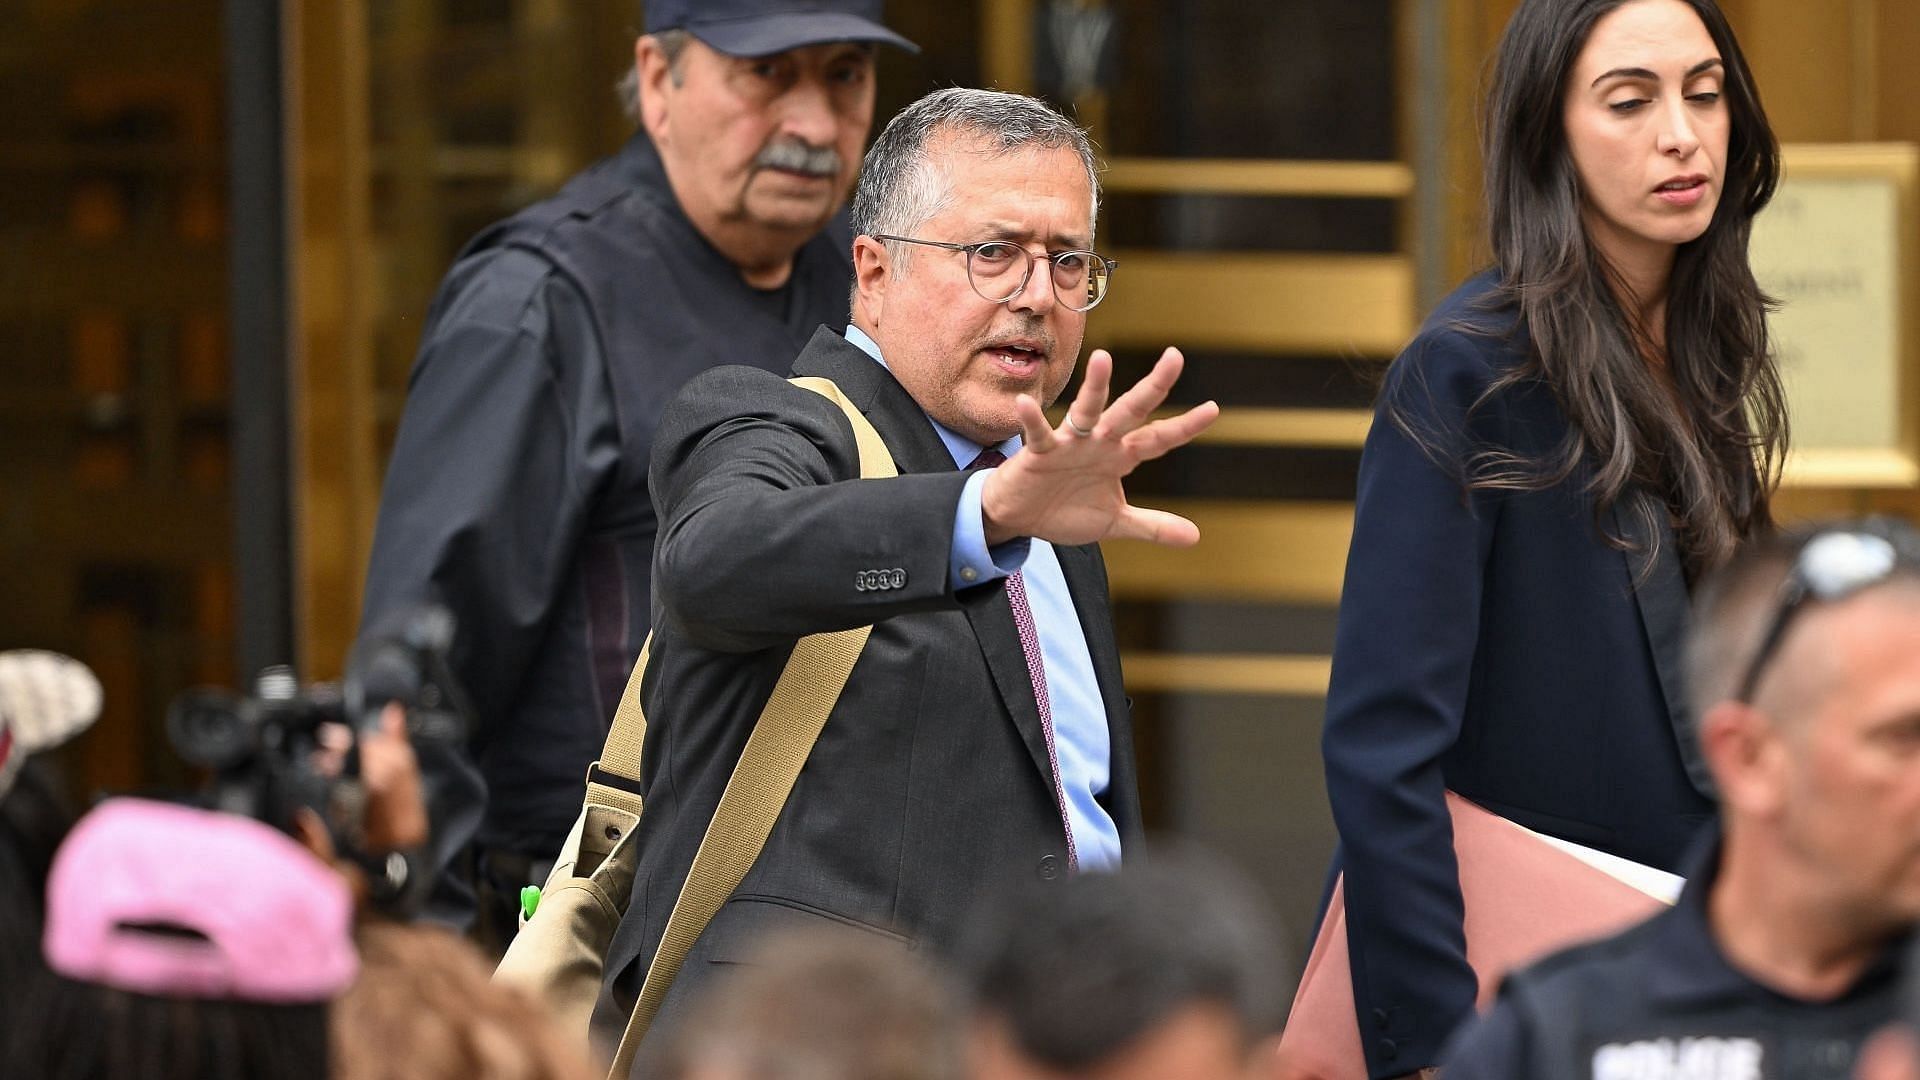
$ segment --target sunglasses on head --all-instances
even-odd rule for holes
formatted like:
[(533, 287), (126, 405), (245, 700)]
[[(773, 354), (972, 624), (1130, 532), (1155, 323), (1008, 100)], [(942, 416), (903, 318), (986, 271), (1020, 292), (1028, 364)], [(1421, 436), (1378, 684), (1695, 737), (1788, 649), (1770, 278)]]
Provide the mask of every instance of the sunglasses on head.
[(1795, 615), (1811, 601), (1834, 603), (1888, 579), (1903, 564), (1914, 566), (1914, 553), (1907, 528), (1895, 522), (1875, 522), (1818, 532), (1802, 544), (1785, 581), (1781, 585), (1767, 629), (1738, 686), (1734, 701), (1750, 703), (1766, 664), (1776, 652)]

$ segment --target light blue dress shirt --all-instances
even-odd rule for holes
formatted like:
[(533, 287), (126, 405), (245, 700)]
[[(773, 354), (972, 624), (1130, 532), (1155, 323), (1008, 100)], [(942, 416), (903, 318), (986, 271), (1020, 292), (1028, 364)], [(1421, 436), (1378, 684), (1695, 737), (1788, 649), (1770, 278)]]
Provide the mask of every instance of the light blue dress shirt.
[[(1029, 604), (1040, 641), (1062, 787), (1079, 867), (1083, 870), (1106, 869), (1118, 865), (1121, 853), (1117, 827), (1096, 797), (1107, 790), (1110, 780), (1111, 746), (1106, 710), (1079, 618), (1053, 547), (1045, 541), (1021, 539), (990, 548), (985, 544), (981, 497), (988, 470), (979, 470), (967, 481), (956, 509), (949, 581), (955, 590), (986, 583), (1023, 569)], [(959, 469), (968, 467), (984, 448), (928, 417)], [(847, 327), (846, 338), (885, 366), (878, 344), (856, 326)], [(1021, 450), (1021, 439), (1017, 436), (995, 448), (1010, 458)]]

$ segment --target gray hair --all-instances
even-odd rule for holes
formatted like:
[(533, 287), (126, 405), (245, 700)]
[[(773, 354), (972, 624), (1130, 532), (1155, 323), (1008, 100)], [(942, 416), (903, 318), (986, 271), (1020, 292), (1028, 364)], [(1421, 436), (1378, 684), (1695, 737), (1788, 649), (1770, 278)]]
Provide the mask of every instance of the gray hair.
[[(683, 28), (671, 28), (652, 34), (669, 64), (670, 75), (676, 85), (680, 84), (682, 76), (682, 57), (693, 36)], [(623, 113), (636, 124), (640, 121), (639, 96), (639, 82), (637, 66), (630, 63), (613, 87)]]
[[(989, 153), (1006, 154), (1031, 148), (1072, 149), (1084, 164), (1092, 197), (1089, 213), (1089, 235), (1100, 204), (1099, 166), (1086, 131), (1040, 99), (1001, 91), (955, 87), (932, 92), (907, 106), (888, 123), (866, 155), (849, 214), (855, 235), (909, 234), (942, 210), (952, 195), (950, 178), (928, 157), (928, 145), (935, 133), (952, 132), (967, 135), (986, 143)], [(895, 260), (896, 273), (905, 259)]]
[[(1695, 589), (1694, 602), (1683, 656), (1690, 704), (1697, 722), (1709, 709), (1739, 692), (1739, 683), (1759, 650), (1783, 588), (1803, 548), (1813, 539), (1829, 532), (1857, 532), (1884, 537), (1894, 546), (1898, 559), (1885, 579), (1867, 588), (1920, 587), (1920, 533), (1896, 518), (1874, 518), (1810, 523), (1754, 538), (1742, 546), (1727, 564), (1707, 576)], [(1808, 680), (1784, 680), (1789, 690), (1798, 690), (1804, 698)], [(1803, 705), (1789, 695), (1788, 706)]]
[(1682, 658), (1688, 702), (1695, 726), (1708, 711), (1737, 692), (1737, 682), (1759, 647), (1769, 614), (1797, 555), (1799, 540), (1775, 533), (1758, 537), (1744, 545), (1727, 565), (1706, 576), (1696, 587)]

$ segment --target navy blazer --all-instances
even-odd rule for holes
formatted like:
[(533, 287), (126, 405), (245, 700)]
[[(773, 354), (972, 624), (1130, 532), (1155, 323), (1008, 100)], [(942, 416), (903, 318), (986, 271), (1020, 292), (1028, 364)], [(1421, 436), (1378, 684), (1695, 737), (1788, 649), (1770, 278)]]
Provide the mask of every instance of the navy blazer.
[[(1531, 828), (1669, 870), (1678, 867), (1689, 840), (1713, 812), (1709, 781), (1692, 739), (1679, 668), (1688, 592), (1663, 511), (1657, 538), (1636, 534), (1634, 513), (1609, 514), (1608, 531), (1632, 540), (1638, 552), (1608, 542), (1580, 475), (1537, 492), (1466, 492), (1462, 456), (1490, 448), (1541, 458), (1560, 444), (1569, 423), (1546, 384), (1518, 383), (1474, 407), (1492, 381), (1526, 356), (1514, 313), (1482, 310), (1496, 280), (1490, 272), (1472, 279), (1444, 301), (1390, 369), (1361, 462), (1354, 527), (1341, 602), (1323, 739), (1328, 791), (1338, 831), (1355, 999), (1370, 1077), (1391, 1077), (1437, 1063), (1447, 1036), (1471, 1012), (1477, 983), (1466, 961), (1457, 868), (1443, 792), (1446, 788)], [(1417, 442), (1387, 414), (1394, 404), (1424, 438)], [(1649, 566), (1644, 552), (1657, 540), (1659, 556)]]

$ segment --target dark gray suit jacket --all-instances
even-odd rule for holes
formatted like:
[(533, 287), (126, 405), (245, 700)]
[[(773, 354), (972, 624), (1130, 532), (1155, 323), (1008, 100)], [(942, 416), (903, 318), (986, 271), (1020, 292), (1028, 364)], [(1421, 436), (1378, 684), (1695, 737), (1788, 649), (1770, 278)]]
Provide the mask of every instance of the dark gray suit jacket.
[[(795, 360), (794, 374), (830, 377), (870, 420), (897, 459), (899, 478), (861, 481), (852, 427), (835, 405), (762, 370), (727, 366), (694, 378), (664, 416), (653, 451), (651, 485), (661, 526), (654, 565), (654, 640), (643, 692), (649, 722), (642, 778), (646, 802), (635, 896), (608, 954), (612, 1001), (630, 1009), (702, 834), (753, 725), (799, 636), (872, 624), (875, 628), (757, 863), (691, 951), (663, 1016), (716, 964), (733, 960), (761, 931), (788, 924), (843, 925), (939, 947), (952, 941), (975, 894), (1002, 877), (1064, 875), (1067, 848), (1038, 713), (1003, 582), (953, 592), (948, 585), (953, 519), (965, 478), (917, 404), (881, 364), (824, 327)], [(1113, 756), (1105, 804), (1127, 844), (1141, 835), (1130, 725), (1099, 551), (1092, 546), (1057, 549), (1105, 699)]]

